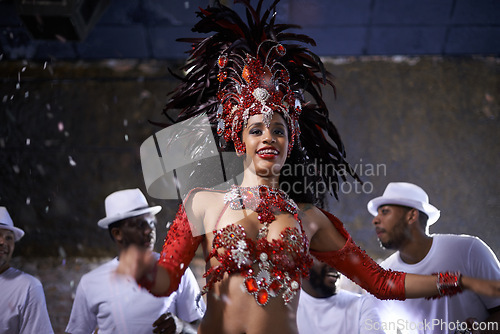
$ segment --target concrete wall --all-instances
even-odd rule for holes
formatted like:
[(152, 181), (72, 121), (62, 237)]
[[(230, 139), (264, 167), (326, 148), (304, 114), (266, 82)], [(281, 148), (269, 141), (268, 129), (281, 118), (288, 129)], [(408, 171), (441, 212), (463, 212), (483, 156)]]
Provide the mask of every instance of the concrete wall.
[[(138, 187), (144, 190), (138, 150), (141, 143), (159, 129), (147, 121), (162, 121), (161, 111), (168, 91), (174, 86), (166, 68), (177, 64), (166, 62), (106, 61), (91, 63), (39, 63), (2, 61), (0, 65), (0, 172), (0, 205), (7, 205), (16, 225), (26, 230), (26, 235), (16, 246), (16, 263), (27, 271), (40, 277), (45, 287), (52, 319), (58, 332), (62, 331), (68, 318), (72, 292), (81, 275), (97, 264), (114, 255), (114, 247), (106, 232), (97, 228), (96, 221), (104, 216), (103, 200), (107, 194), (119, 188)], [(496, 254), (500, 254), (500, 183), (496, 176), (500, 159), (500, 74), (500, 60), (496, 58), (445, 58), (433, 57), (411, 58), (371, 58), (325, 59), (328, 69), (335, 74), (338, 92), (336, 101), (331, 91), (324, 92), (334, 120), (345, 142), (349, 159), (365, 181), (365, 186), (356, 185), (350, 180), (343, 186), (339, 201), (331, 200), (328, 207), (344, 221), (356, 241), (376, 259), (389, 254), (379, 248), (366, 207), (371, 198), (381, 195), (389, 181), (409, 181), (419, 184), (429, 193), (431, 202), (442, 211), (442, 217), (430, 230), (434, 233), (466, 233), (478, 236), (490, 245)], [(164, 224), (175, 216), (176, 202), (150, 199), (151, 203), (164, 205), (160, 217), (159, 240), (165, 235)]]
[(338, 100), (331, 99), (332, 117), (343, 135), (351, 162), (356, 166), (366, 182), (364, 190), (359, 195), (353, 191), (331, 205), (357, 237), (357, 241), (376, 254), (384, 257), (387, 252), (381, 252), (375, 239), (366, 206), (369, 200), (382, 194), (389, 181), (408, 181), (418, 184), (428, 192), (431, 203), (441, 210), (441, 219), (429, 229), (431, 233), (465, 233), (479, 236), (492, 247), (496, 254), (500, 254), (499, 224), (500, 212), (500, 183), (495, 175), (500, 161), (500, 92), (499, 59), (433, 58), (404, 58), (381, 59), (371, 58), (330, 66), (337, 77), (338, 89)]

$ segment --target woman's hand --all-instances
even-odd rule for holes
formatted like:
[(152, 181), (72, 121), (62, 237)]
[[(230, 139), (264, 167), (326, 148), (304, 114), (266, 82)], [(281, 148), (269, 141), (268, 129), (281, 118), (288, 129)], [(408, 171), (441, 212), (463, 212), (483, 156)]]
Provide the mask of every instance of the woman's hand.
[(464, 276), (461, 277), (461, 282), (463, 289), (467, 289), (472, 291), (478, 294), (490, 297), (500, 297), (500, 281), (480, 279)]
[(153, 324), (154, 328), (153, 333), (167, 334), (197, 334), (197, 326), (198, 321), (190, 323), (185, 322), (181, 319), (169, 312), (161, 315)]
[(174, 315), (170, 313), (165, 313), (160, 316), (153, 324), (154, 329), (152, 333), (178, 334), (182, 332), (183, 325), (181, 320)]

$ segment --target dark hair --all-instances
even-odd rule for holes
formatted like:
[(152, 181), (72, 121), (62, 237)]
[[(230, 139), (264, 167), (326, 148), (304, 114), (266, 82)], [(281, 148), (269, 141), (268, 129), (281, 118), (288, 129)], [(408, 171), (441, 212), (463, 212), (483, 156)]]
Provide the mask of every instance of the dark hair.
[(321, 183), (321, 178), (317, 173), (317, 169), (314, 163), (310, 162), (304, 149), (300, 149), (295, 145), (280, 172), (280, 186), (296, 203), (308, 203), (316, 205), (319, 205), (323, 203), (324, 196), (320, 196), (308, 185)]
[(423, 212), (419, 210), (418, 209), (419, 215), (419, 222), (422, 228), (425, 230), (427, 226), (427, 222), (429, 217), (428, 216), (428, 215)]
[[(284, 53), (272, 54), (284, 67), (289, 76), (289, 85), (301, 102), (302, 111), (293, 128), (300, 129), (300, 134), (289, 160), (290, 167), (303, 166), (305, 171), (302, 175), (291, 175), (291, 182), (306, 185), (304, 191), (296, 191), (300, 194), (289, 194), (302, 202), (315, 203), (318, 196), (323, 197), (324, 193), (320, 194), (307, 187), (311, 182), (319, 181), (324, 183), (326, 189), (337, 197), (338, 191), (339, 177), (345, 181), (348, 175), (359, 181), (359, 177), (347, 162), (345, 149), (339, 133), (329, 117), (329, 111), (322, 94), (322, 87), (331, 87), (335, 95), (333, 77), (325, 68), (319, 56), (308, 49), (308, 45), (315, 46), (315, 41), (307, 35), (292, 33), (287, 29), (298, 28), (291, 24), (276, 24), (275, 10), (279, 0), (274, 1), (269, 8), (261, 14), (263, 0), (259, 0), (255, 9), (246, 1), (240, 1), (246, 8), (246, 16), (242, 17), (235, 11), (215, 1), (214, 6), (201, 10), (198, 14), (200, 19), (193, 28), (193, 32), (205, 34), (205, 37), (182, 38), (178, 40), (190, 44), (189, 56), (182, 68), (184, 75), (175, 75), (180, 81), (179, 85), (171, 92), (163, 113), (173, 124), (203, 114), (207, 116), (215, 131), (221, 118), (219, 110), (221, 106), (218, 96), (221, 83), (219, 73), (219, 58), (222, 54), (229, 59), (228, 66), (239, 72), (243, 69), (241, 60), (248, 54), (256, 58), (265, 50), (259, 46), (271, 41), (285, 49)], [(219, 141), (218, 146), (223, 151), (232, 151), (232, 143), (227, 143), (218, 135)], [(168, 110), (179, 110), (175, 120), (168, 115)], [(285, 181), (287, 176), (279, 181)]]
[(124, 220), (124, 219), (117, 221), (112, 223), (108, 225), (108, 232), (110, 236), (113, 241), (115, 240), (111, 232), (113, 228), (118, 228), (122, 227)]
[(418, 219), (419, 225), (425, 230), (427, 226), (428, 216), (428, 215), (421, 211), (413, 207), (402, 205), (390, 204), (393, 205), (398, 206), (403, 208), (407, 210), (407, 212), (411, 211), (412, 210), (417, 210), (419, 214)]

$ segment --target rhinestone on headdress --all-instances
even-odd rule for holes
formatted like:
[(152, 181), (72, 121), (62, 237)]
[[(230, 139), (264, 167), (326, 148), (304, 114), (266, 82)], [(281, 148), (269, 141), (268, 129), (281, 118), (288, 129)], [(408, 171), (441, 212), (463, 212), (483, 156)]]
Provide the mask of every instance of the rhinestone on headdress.
[[(286, 49), (282, 44), (267, 40), (259, 45), (259, 51), (264, 43), (274, 43), (263, 59), (246, 54), (244, 59), (238, 55), (231, 55), (234, 59), (223, 53), (218, 59), (217, 64), (219, 68), (218, 79), (220, 84), (217, 96), (220, 104), (217, 114), (217, 130), (219, 135), (223, 136), (226, 142), (233, 141), (237, 151), (241, 153), (245, 152), (245, 147), (238, 135), (246, 126), (249, 117), (258, 114), (264, 114), (264, 123), (268, 126), (275, 111), (281, 113), (287, 122), (291, 135), (288, 149), (289, 153), (300, 133), (298, 126), (298, 120), (301, 110), (301, 103), (289, 86), (290, 76), (284, 65), (279, 62), (275, 56), (282, 57), (286, 54)], [(222, 105), (222, 113), (218, 112)]]

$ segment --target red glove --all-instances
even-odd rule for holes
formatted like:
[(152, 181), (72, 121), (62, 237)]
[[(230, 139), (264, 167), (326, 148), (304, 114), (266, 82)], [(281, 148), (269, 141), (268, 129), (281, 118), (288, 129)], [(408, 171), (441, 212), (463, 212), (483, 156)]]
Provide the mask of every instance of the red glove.
[(347, 240), (345, 246), (339, 250), (327, 252), (319, 252), (311, 251), (311, 254), (319, 260), (328, 264), (333, 267), (363, 288), (380, 299), (394, 299), (405, 300), (405, 275), (407, 273), (383, 269), (379, 265), (354, 243), (348, 232), (344, 228), (342, 223), (333, 215), (325, 211), (323, 211), (335, 227)]
[(158, 264), (164, 268), (168, 273), (170, 278), (170, 285), (168, 290), (164, 295), (169, 295), (178, 288), (182, 277), (194, 256), (197, 249), (203, 238), (203, 236), (194, 237), (192, 231), (192, 226), (189, 222), (184, 208), (181, 204), (180, 206), (175, 219), (167, 234)]

